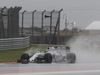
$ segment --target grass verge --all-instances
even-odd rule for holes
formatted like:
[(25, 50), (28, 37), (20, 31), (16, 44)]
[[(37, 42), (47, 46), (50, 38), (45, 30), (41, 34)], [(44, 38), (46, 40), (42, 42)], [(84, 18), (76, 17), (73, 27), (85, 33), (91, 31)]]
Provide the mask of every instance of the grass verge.
[(35, 45), (31, 44), (28, 48), (21, 49), (9, 50), (4, 50), (0, 51), (0, 63), (9, 62), (17, 62), (17, 61), (20, 57), (22, 53), (26, 52), (31, 49), (32, 49), (33, 53), (35, 49), (36, 50), (42, 51), (46, 49), (47, 49), (47, 45)]

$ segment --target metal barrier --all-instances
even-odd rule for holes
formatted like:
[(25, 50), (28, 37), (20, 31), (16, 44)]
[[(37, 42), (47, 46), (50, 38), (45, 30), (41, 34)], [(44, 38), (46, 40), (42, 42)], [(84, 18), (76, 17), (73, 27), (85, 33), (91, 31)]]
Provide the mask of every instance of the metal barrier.
[(0, 39), (0, 50), (5, 50), (18, 49), (25, 48), (29, 46), (30, 44), (30, 37), (23, 37), (19, 38), (12, 38)]

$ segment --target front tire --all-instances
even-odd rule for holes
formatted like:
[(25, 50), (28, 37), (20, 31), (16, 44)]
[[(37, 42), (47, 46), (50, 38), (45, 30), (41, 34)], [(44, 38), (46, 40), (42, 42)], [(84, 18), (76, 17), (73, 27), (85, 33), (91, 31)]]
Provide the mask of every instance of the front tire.
[(44, 56), (45, 63), (52, 63), (52, 55), (50, 53), (46, 53)]
[(25, 53), (24, 53), (21, 55), (21, 59), (20, 60), (22, 64), (28, 64), (29, 62), (29, 54)]

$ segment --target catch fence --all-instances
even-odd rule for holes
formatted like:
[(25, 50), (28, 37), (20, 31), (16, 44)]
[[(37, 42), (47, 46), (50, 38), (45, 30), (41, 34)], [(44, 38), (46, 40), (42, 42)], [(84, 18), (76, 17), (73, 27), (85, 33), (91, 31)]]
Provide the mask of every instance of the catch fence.
[(60, 41), (59, 37), (61, 36), (59, 35), (60, 29), (60, 16), (61, 12), (63, 9), (59, 10), (61, 11), (52, 10), (53, 11), (49, 11), (43, 10), (45, 11), (39, 11), (35, 10), (32, 12), (26, 11), (20, 12), (19, 22), (20, 20), (19, 24), (20, 28), (19, 26), (19, 32), (20, 36), (30, 36), (31, 40), (31, 43), (42, 44), (57, 44), (61, 43), (58, 41)]
[(25, 37), (29, 36), (30, 38), (30, 43), (37, 44), (60, 44), (64, 42), (65, 40), (62, 39), (66, 36), (62, 37), (64, 36), (60, 36), (60, 16), (63, 9), (59, 10), (60, 11), (55, 10), (49, 11), (46, 10), (42, 11), (32, 10), (34, 11), (26, 11), (26, 10), (21, 12), (20, 10), (23, 8), (15, 6), (14, 8), (12, 7), (8, 8), (4, 7), (5, 8), (0, 8), (0, 39), (7, 38), (14, 38)]

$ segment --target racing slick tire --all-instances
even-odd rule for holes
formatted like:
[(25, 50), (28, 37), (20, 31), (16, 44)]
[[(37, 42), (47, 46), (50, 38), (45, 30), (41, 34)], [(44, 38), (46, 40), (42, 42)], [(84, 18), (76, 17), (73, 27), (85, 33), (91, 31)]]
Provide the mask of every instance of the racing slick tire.
[(70, 63), (75, 63), (76, 61), (76, 55), (73, 53), (68, 53), (67, 56), (67, 62)]
[(44, 56), (45, 63), (52, 63), (52, 55), (50, 53), (46, 53)]
[(30, 54), (24, 53), (21, 55), (21, 59), (20, 60), (22, 64), (28, 64), (29, 60), (29, 55)]

